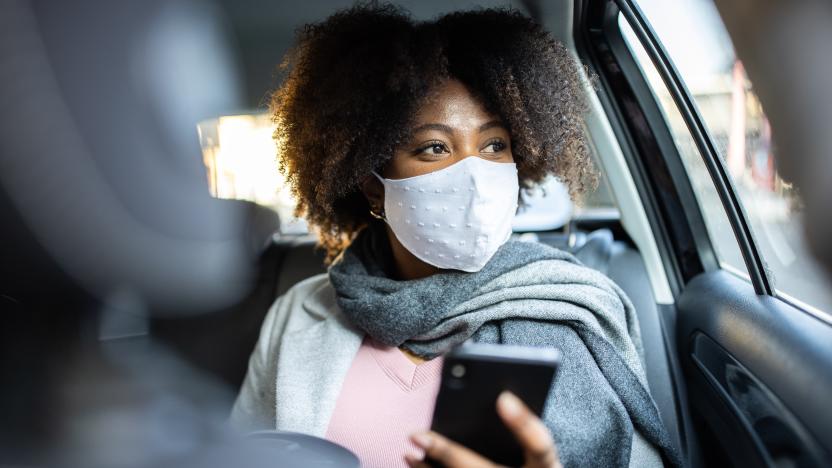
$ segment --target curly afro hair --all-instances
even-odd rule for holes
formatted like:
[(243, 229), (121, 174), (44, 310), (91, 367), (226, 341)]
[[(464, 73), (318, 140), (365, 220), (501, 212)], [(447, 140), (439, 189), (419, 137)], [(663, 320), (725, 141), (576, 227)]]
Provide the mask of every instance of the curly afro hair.
[(286, 77), (271, 99), (280, 170), (286, 177), (298, 202), (297, 214), (305, 217), (317, 232), (320, 244), (327, 250), (327, 262), (332, 261), (372, 219), (360, 184), (373, 170), (380, 171), (408, 135), (411, 119), (434, 87), (446, 79), (459, 80), (508, 126), (521, 186), (528, 189), (552, 173), (569, 186), (573, 197), (596, 182), (583, 125), (586, 102), (579, 65), (566, 48), (528, 17), (512, 10), (490, 9), (452, 13), (431, 22), (414, 22), (405, 11), (390, 5), (361, 5), (335, 13), (322, 22), (305, 25), (299, 30), (296, 44), (280, 66)]

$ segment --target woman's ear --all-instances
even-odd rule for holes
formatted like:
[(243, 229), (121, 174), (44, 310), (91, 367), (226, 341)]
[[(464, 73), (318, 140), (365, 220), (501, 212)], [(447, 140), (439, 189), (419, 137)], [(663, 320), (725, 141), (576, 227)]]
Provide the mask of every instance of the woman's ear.
[(361, 185), (361, 189), (369, 204), (372, 211), (379, 213), (383, 212), (384, 206), (384, 186), (376, 176), (370, 175), (364, 179)]

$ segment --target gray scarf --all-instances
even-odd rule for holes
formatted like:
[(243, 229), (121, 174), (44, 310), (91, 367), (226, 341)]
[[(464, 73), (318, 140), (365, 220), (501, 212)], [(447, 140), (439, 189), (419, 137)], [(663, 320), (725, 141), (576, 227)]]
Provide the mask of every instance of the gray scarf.
[(565, 466), (628, 466), (634, 427), (662, 452), (665, 465), (681, 466), (650, 394), (642, 365), (640, 332), (634, 308), (622, 290), (601, 273), (583, 266), (570, 254), (539, 243), (509, 242), (503, 245), (481, 271), (473, 273), (445, 271), (417, 280), (401, 281), (391, 278), (392, 256), (384, 226), (376, 223), (361, 233), (328, 273), (340, 307), (353, 324), (376, 340), (389, 346), (400, 346), (419, 356), (430, 359), (469, 339), (480, 342), (559, 347), (563, 362), (544, 409), (543, 418), (557, 442), (561, 460)]

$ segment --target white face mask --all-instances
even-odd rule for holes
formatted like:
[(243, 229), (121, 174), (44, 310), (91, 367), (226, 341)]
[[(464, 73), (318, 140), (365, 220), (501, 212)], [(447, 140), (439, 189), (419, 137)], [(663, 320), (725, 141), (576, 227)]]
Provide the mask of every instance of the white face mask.
[(511, 235), (511, 224), (517, 209), (519, 189), (516, 164), (488, 161), (476, 156), (470, 156), (444, 169), (419, 176), (402, 179), (385, 179), (374, 173), (385, 186), (385, 219), (401, 244), (422, 261), (440, 268), (474, 272), (480, 270)]

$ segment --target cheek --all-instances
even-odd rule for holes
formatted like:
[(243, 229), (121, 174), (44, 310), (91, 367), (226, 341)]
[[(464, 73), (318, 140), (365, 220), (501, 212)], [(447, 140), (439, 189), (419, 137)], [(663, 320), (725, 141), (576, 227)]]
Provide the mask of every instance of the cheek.
[(417, 169), (414, 159), (404, 152), (396, 152), (386, 165), (382, 173), (382, 176), (389, 179), (400, 179), (417, 175), (416, 171)]
[(449, 165), (454, 161), (451, 158), (445, 157), (432, 161), (426, 161), (418, 158), (407, 152), (396, 152), (391, 159), (386, 165), (382, 174), (385, 178), (394, 179), (400, 179), (423, 175), (439, 170)]
[(515, 163), (517, 162), (510, 148), (499, 153), (499, 157), (495, 159), (491, 159), (494, 161), (504, 163)]

